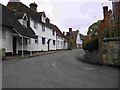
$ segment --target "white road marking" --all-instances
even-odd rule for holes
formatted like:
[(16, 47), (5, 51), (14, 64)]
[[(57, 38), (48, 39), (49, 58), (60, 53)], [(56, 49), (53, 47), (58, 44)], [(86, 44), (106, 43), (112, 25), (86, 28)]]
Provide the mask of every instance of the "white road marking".
[(53, 67), (56, 68), (57, 68), (55, 62), (55, 60), (52, 64)]

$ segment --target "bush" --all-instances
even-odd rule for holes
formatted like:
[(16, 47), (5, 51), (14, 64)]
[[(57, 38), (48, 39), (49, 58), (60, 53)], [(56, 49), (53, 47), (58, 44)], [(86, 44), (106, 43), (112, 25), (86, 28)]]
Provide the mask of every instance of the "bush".
[(98, 50), (99, 46), (98, 42), (98, 38), (96, 37), (94, 38), (93, 38), (84, 42), (83, 42), (82, 46), (84, 50)]

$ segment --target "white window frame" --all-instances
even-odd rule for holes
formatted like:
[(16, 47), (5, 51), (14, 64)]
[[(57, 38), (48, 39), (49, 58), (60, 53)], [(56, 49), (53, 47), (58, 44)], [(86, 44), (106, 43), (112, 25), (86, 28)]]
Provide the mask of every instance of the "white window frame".
[(34, 23), (34, 28), (38, 28), (38, 24), (35, 20)]

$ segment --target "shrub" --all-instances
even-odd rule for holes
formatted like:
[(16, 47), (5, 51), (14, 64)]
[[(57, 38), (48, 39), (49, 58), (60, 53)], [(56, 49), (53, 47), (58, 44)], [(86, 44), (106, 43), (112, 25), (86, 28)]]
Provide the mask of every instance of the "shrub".
[(87, 40), (84, 42), (83, 42), (82, 46), (84, 50), (98, 50), (99, 45), (98, 44), (98, 39), (99, 38), (95, 37), (94, 38)]

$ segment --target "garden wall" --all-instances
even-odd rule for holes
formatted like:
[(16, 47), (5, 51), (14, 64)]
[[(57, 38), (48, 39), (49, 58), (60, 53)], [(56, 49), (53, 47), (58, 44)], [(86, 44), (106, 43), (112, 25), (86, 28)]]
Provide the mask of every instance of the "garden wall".
[(85, 50), (85, 60), (91, 63), (99, 64), (103, 64), (102, 63), (100, 59), (99, 50), (95, 50), (89, 51), (90, 50)]

